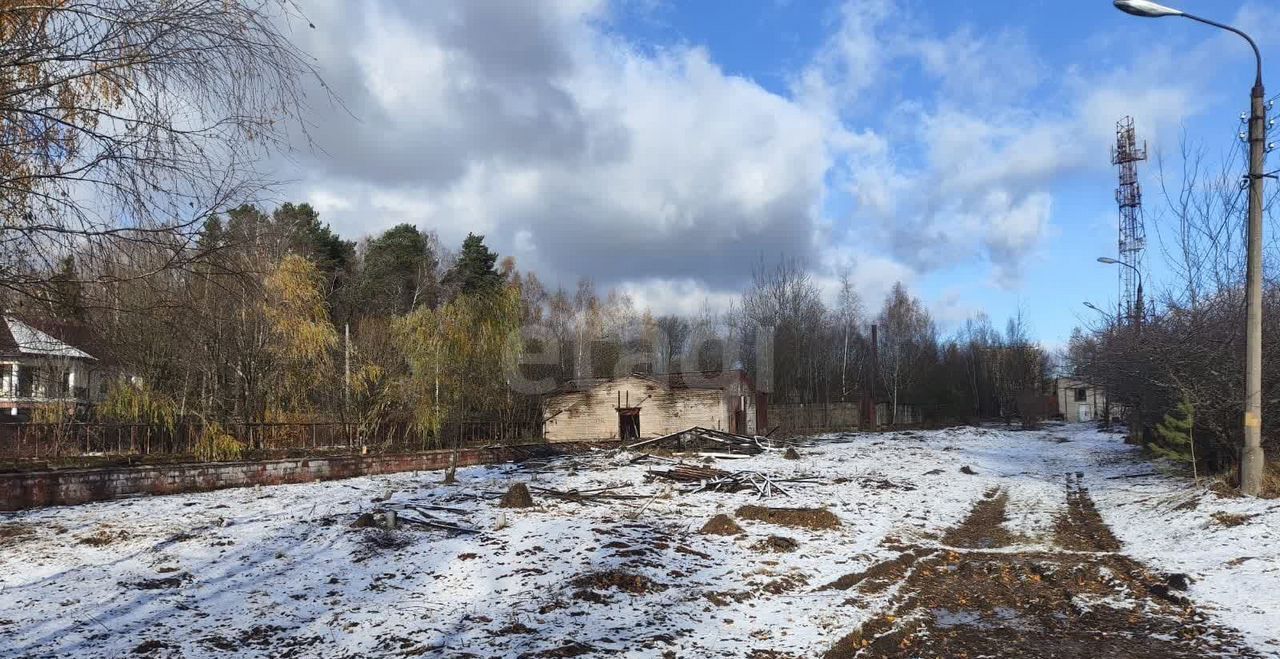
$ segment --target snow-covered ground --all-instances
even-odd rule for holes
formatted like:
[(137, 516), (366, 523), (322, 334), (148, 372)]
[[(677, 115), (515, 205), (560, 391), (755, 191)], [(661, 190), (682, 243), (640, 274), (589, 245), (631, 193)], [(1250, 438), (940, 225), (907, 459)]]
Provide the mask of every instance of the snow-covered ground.
[[(756, 470), (778, 478), (815, 475), (822, 483), (786, 485), (790, 497), (771, 497), (762, 505), (828, 508), (841, 519), (838, 529), (812, 530), (741, 520), (744, 536), (703, 535), (697, 531), (711, 517), (757, 501), (753, 492), (679, 494), (668, 482), (646, 480), (645, 472), (663, 465), (630, 462), (634, 455), (605, 452), (535, 464), (460, 469), (458, 486), (443, 486), (438, 471), (331, 482), (136, 499), (0, 515), (0, 657), (238, 656), (291, 657), (438, 656), (531, 656), (554, 649), (635, 656), (747, 656), (755, 649), (815, 657), (883, 606), (881, 598), (850, 601), (850, 593), (820, 586), (898, 555), (898, 543), (935, 543), (993, 486), (1008, 492), (1008, 526), (1024, 546), (1050, 545), (1055, 517), (1064, 508), (1064, 474), (1080, 472), (1104, 519), (1124, 544), (1124, 552), (1156, 569), (1191, 575), (1190, 598), (1217, 623), (1237, 628), (1259, 652), (1280, 657), (1280, 502), (1221, 498), (1171, 476), (1117, 477), (1153, 471), (1152, 465), (1118, 438), (1081, 427), (1059, 426), (1036, 432), (971, 429), (821, 436), (802, 448), (800, 461), (771, 454), (716, 464), (727, 470)], [(482, 530), (474, 535), (415, 529), (388, 534), (348, 527), (359, 513), (378, 508), (426, 507), (435, 518)], [(624, 486), (615, 492), (657, 497), (591, 504), (535, 496), (535, 509), (499, 509), (495, 497), (516, 481), (562, 490)], [(771, 534), (798, 541), (795, 551), (778, 553), (756, 546)]]

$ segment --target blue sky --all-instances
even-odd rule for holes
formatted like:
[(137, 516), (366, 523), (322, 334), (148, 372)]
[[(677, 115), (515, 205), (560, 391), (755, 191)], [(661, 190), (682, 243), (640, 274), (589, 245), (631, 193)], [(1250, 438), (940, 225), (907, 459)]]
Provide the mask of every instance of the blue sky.
[[(572, 286), (581, 275), (630, 293), (640, 307), (683, 312), (728, 305), (762, 258), (799, 257), (831, 298), (840, 272), (850, 270), (867, 307), (874, 310), (893, 281), (902, 280), (929, 305), (944, 330), (982, 310), (999, 325), (1020, 307), (1042, 341), (1060, 346), (1088, 312), (1081, 301), (1110, 306), (1116, 295), (1116, 271), (1093, 260), (1116, 252), (1115, 172), (1107, 153), (1117, 118), (1132, 113), (1153, 154), (1175, 157), (1182, 134), (1217, 155), (1230, 149), (1251, 81), (1248, 47), (1237, 38), (1182, 19), (1135, 19), (1113, 9), (1109, 0), (950, 2), (917, 0), (775, 1), (751, 3), (577, 0), (553, 3), (464, 2), (319, 2), (303, 6), (317, 27), (309, 47), (351, 113), (321, 113), (316, 130), (323, 153), (300, 158), (293, 195), (308, 198), (345, 234), (372, 233), (403, 220), (436, 230), (449, 243), (473, 230), (554, 285)], [(1268, 58), (1280, 65), (1280, 22), (1263, 1), (1183, 0), (1178, 7), (1235, 24), (1255, 34)], [(1161, 208), (1153, 161), (1142, 167), (1153, 244)], [(1163, 272), (1152, 244), (1150, 286), (1158, 288)]]

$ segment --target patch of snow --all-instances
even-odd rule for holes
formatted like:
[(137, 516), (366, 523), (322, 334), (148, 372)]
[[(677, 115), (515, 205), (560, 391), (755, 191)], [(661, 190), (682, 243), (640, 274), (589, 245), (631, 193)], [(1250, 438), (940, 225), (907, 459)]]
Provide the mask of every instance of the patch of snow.
[[(602, 652), (654, 657), (669, 649), (682, 656), (745, 655), (755, 648), (818, 656), (882, 607), (887, 595), (864, 599), (820, 586), (898, 555), (887, 539), (935, 544), (992, 487), (1009, 492), (1008, 529), (1030, 545), (1051, 545), (1054, 519), (1065, 503), (1065, 474), (1080, 471), (1104, 518), (1124, 543), (1124, 551), (1158, 569), (1192, 576), (1189, 596), (1220, 623), (1239, 628), (1259, 651), (1280, 656), (1276, 630), (1280, 628), (1280, 503), (1223, 499), (1199, 490), (1190, 509), (1187, 481), (1167, 476), (1114, 480), (1112, 476), (1151, 470), (1140, 454), (1114, 436), (1067, 425), (1034, 432), (973, 428), (874, 434), (830, 434), (808, 440), (798, 461), (767, 454), (720, 464), (730, 470), (757, 470), (777, 478), (817, 476), (821, 484), (787, 486), (790, 497), (771, 497), (764, 505), (829, 508), (842, 522), (836, 530), (796, 529), (743, 520), (744, 536), (728, 537), (697, 534), (706, 519), (756, 501), (748, 492), (661, 496), (670, 484), (645, 480), (646, 464), (631, 464), (632, 455), (605, 451), (538, 464), (481, 466), (458, 470), (460, 485), (443, 486), (440, 472), (407, 473), (330, 482), (144, 498), (0, 515), (0, 524), (28, 527), (33, 535), (0, 541), (0, 656), (125, 657), (149, 639), (184, 657), (249, 656), (393, 656), (414, 651), (509, 656), (555, 648), (572, 639)], [(358, 514), (380, 507), (419, 508), (431, 516), (482, 531), (463, 535), (414, 529), (396, 532), (388, 545), (376, 530), (347, 528)], [(618, 486), (645, 499), (587, 504), (552, 499), (534, 490), (535, 509), (497, 509), (496, 498), (516, 481), (564, 491)], [(651, 586), (636, 593), (575, 583), (579, 577), (611, 571), (644, 577)], [(798, 541), (795, 552), (770, 553), (754, 546), (771, 534)], [(1256, 516), (1239, 526), (1225, 527), (1210, 516), (1219, 510)]]

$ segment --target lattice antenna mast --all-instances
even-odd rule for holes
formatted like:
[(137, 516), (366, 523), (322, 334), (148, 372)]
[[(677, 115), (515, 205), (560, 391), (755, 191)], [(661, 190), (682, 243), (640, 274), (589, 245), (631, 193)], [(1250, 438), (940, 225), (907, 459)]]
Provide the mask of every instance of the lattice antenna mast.
[(1139, 273), (1144, 270), (1145, 229), (1142, 217), (1140, 185), (1138, 179), (1137, 162), (1147, 160), (1147, 149), (1145, 141), (1138, 145), (1133, 118), (1127, 115), (1116, 124), (1116, 143), (1111, 150), (1111, 163), (1119, 167), (1119, 186), (1116, 190), (1116, 198), (1119, 208), (1119, 233), (1118, 248), (1119, 260), (1128, 266), (1118, 268), (1120, 297), (1119, 306), (1122, 317), (1131, 317), (1136, 311)]

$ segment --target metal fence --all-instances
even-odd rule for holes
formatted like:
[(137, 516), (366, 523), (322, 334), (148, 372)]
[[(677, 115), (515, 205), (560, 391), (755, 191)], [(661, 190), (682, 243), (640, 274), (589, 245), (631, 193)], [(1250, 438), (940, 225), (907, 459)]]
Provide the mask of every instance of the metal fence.
[[(457, 444), (470, 447), (538, 441), (543, 437), (541, 420), (516, 420), (512, 421), (472, 421), (450, 424), (434, 434), (421, 433), (408, 423), (386, 423), (374, 425), (336, 422), (316, 423), (244, 423), (222, 424), (221, 429), (239, 441), (248, 457), (348, 453), (391, 453), (452, 447)], [(194, 456), (205, 426), (197, 422), (177, 424), (173, 427), (139, 424), (77, 423), (0, 423), (0, 460), (41, 460), (101, 456)]]

